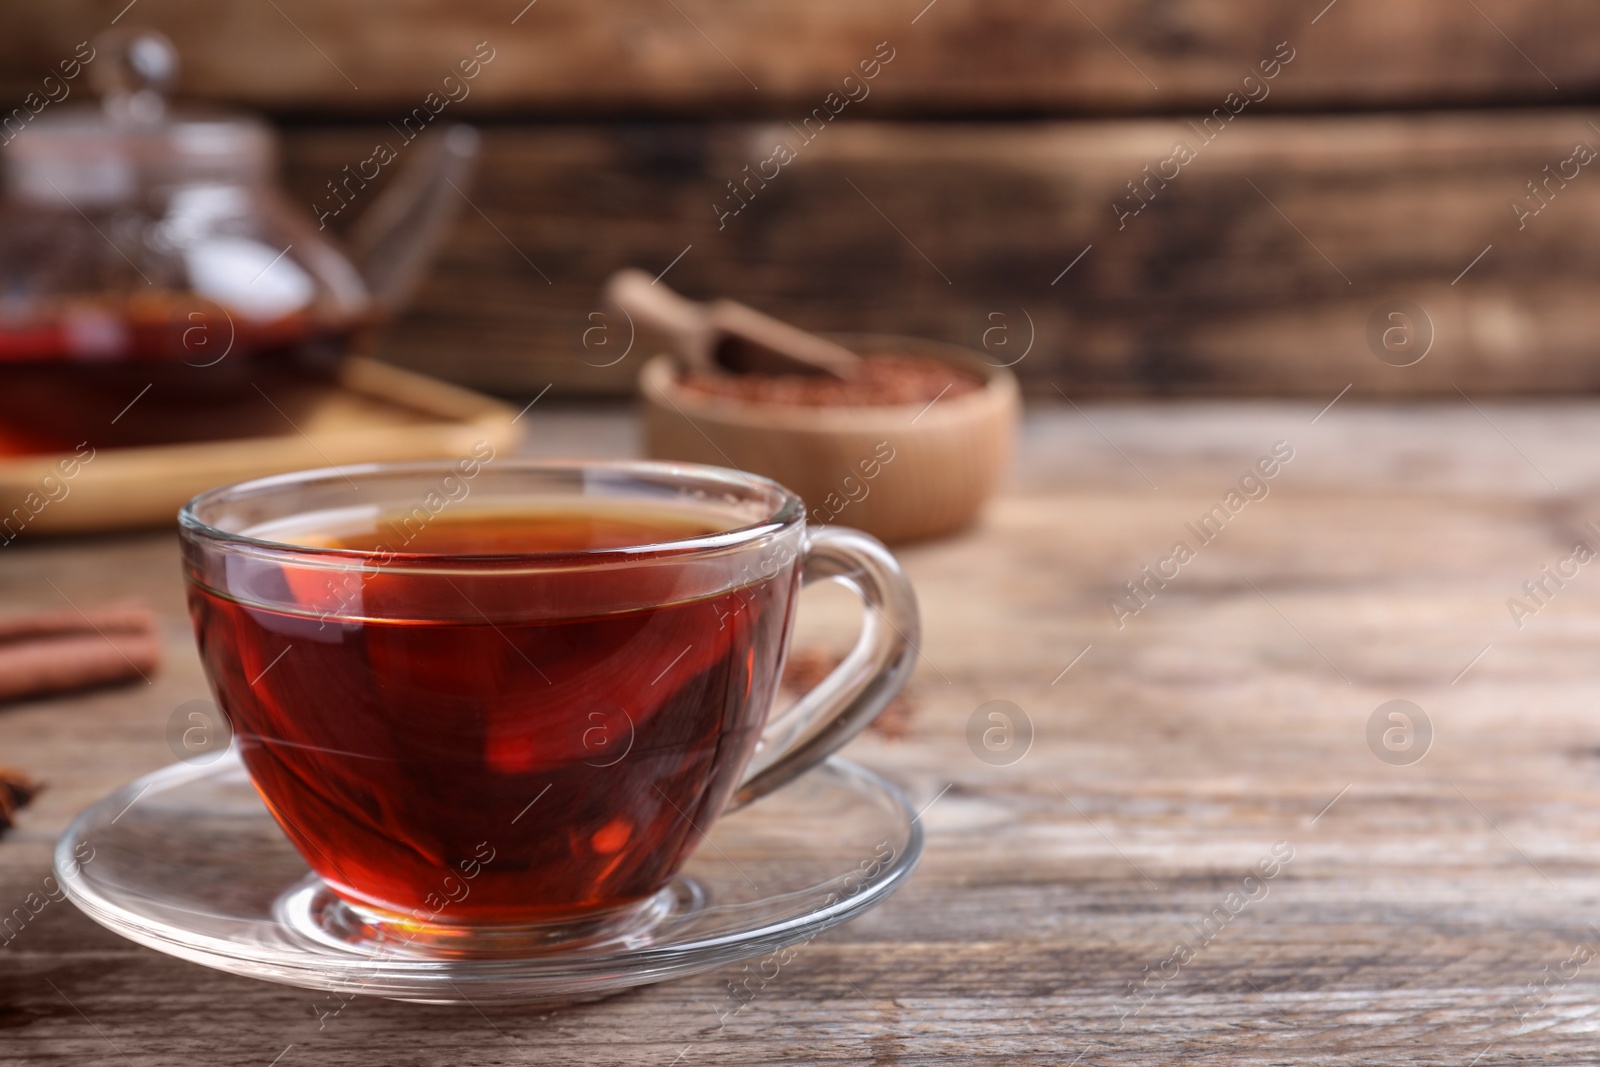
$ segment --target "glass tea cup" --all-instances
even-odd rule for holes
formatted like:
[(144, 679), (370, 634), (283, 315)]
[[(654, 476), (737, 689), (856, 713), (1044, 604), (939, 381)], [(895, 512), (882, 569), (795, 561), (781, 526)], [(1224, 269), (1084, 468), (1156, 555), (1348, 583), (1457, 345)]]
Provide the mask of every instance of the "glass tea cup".
[[(671, 907), (668, 884), (716, 818), (798, 777), (864, 728), (902, 687), (913, 666), (918, 620), (912, 587), (882, 544), (856, 530), (806, 528), (803, 502), (775, 482), (722, 468), (643, 462), (545, 463), (499, 459), (485, 447), (461, 461), (374, 465), (294, 473), (223, 487), (194, 498), (179, 516), (192, 617), (205, 669), (251, 779), (277, 822), (331, 894), (315, 920), (326, 928), (355, 929), (423, 956), (516, 954), (643, 930)], [(856, 647), (825, 680), (769, 722), (802, 584), (825, 577), (846, 583), (867, 606)]]

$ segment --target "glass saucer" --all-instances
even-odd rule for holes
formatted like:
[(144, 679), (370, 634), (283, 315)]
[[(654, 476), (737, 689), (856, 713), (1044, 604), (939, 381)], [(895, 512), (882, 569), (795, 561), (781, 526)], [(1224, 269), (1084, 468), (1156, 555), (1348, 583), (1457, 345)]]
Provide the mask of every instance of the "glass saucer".
[(97, 922), (140, 944), (218, 970), (306, 988), (430, 1003), (529, 1003), (591, 999), (664, 979), (701, 972), (806, 940), (881, 903), (909, 877), (924, 848), (921, 828), (903, 794), (880, 776), (835, 757), (758, 803), (720, 819), (676, 879), (641, 910), (638, 919), (606, 934), (513, 958), (434, 958), (390, 949), (325, 892), (271, 818), (233, 753), (206, 765), (175, 764), (140, 779), (97, 802), (75, 820), (57, 845), (55, 867), (72, 902)]

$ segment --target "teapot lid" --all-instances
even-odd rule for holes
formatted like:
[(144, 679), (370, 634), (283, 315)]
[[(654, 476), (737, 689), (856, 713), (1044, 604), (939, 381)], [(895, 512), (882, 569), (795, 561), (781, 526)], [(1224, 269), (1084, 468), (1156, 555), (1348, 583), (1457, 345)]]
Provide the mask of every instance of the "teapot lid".
[[(275, 161), (275, 139), (262, 121), (240, 115), (173, 110), (166, 95), (177, 82), (179, 56), (167, 37), (147, 29), (120, 29), (97, 36), (92, 49), (60, 64), (61, 76), (49, 78), (70, 93), (71, 83), (85, 68), (102, 96), (101, 106), (79, 105), (57, 108), (40, 96), (38, 111), (25, 104), (0, 129), (7, 165), (7, 182), (12, 194), (31, 200), (58, 203), (64, 198), (75, 207), (126, 200), (148, 186), (197, 181), (249, 181), (269, 178)], [(18, 127), (19, 115), (29, 119)]]

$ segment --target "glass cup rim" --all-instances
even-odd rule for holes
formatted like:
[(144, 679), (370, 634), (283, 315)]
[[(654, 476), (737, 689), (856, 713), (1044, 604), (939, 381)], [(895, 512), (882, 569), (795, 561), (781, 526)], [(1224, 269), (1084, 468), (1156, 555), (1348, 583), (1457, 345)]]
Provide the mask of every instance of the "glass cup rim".
[(736, 490), (764, 489), (777, 499), (765, 517), (737, 527), (697, 536), (618, 547), (554, 551), (455, 553), (419, 551), (375, 551), (370, 549), (315, 546), (223, 530), (199, 516), (202, 509), (231, 497), (279, 490), (356, 475), (399, 476), (410, 474), (444, 474), (456, 471), (456, 459), (385, 461), (302, 469), (217, 486), (192, 497), (178, 512), (180, 531), (186, 536), (243, 549), (356, 562), (383, 554), (394, 562), (422, 565), (463, 562), (515, 564), (566, 562), (581, 565), (635, 557), (682, 556), (727, 550), (788, 530), (805, 522), (805, 504), (796, 493), (772, 479), (734, 469), (696, 463), (627, 459), (541, 459), (514, 457), (494, 462), (494, 474), (510, 471), (563, 473), (608, 472), (621, 476), (648, 475), (690, 483), (699, 482)]

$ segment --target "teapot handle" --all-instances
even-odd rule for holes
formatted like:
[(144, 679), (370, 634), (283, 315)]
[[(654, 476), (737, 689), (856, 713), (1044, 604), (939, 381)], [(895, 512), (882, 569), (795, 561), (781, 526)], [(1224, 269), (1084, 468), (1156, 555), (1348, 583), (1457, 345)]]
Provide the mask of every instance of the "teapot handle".
[(466, 198), (481, 148), (481, 135), (471, 126), (453, 125), (416, 143), (410, 162), (351, 227), (348, 240), (352, 256), (373, 300), (386, 312), (396, 311), (413, 295), (444, 236)]

